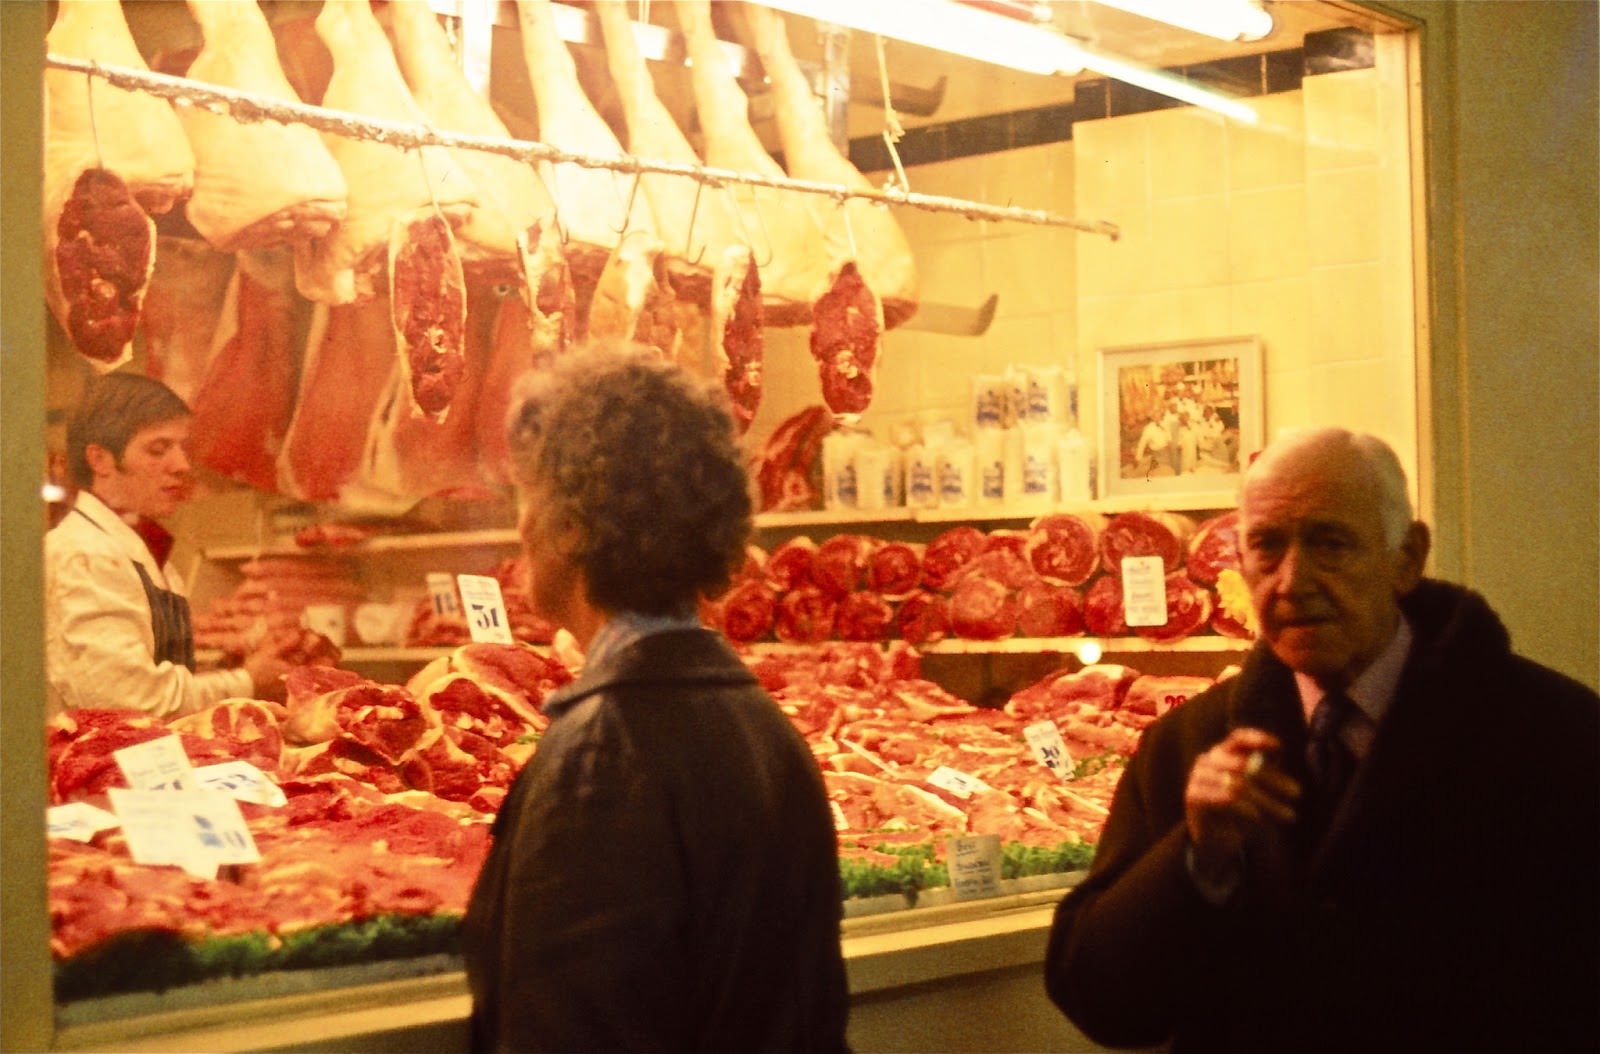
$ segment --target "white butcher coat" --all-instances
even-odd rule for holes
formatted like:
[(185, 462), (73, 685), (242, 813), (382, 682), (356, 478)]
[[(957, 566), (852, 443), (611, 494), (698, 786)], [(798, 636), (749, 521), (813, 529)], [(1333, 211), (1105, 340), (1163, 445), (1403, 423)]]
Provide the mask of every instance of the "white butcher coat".
[(250, 674), (243, 668), (197, 673), (172, 662), (156, 663), (150, 605), (134, 562), (142, 564), (156, 585), (186, 596), (183, 579), (170, 564), (160, 568), (142, 538), (103, 502), (88, 492), (80, 492), (71, 511), (45, 536), (45, 590), (47, 717), (73, 707), (132, 707), (169, 721), (223, 699), (254, 696)]

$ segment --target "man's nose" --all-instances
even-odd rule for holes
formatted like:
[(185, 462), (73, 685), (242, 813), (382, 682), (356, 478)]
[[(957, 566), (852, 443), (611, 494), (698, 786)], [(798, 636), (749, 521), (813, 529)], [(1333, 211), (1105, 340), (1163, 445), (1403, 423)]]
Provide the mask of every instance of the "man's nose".
[(1293, 595), (1304, 591), (1310, 587), (1312, 581), (1310, 564), (1303, 546), (1299, 541), (1289, 543), (1278, 565), (1278, 582), (1280, 591), (1286, 594)]
[(191, 470), (192, 464), (186, 450), (178, 446), (173, 446), (169, 452), (168, 465), (172, 471), (187, 473)]

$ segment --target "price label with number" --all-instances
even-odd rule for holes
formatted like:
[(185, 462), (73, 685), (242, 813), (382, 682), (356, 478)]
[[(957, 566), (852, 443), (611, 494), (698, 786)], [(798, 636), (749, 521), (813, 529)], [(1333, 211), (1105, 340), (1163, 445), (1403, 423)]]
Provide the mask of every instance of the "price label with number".
[(222, 791), (237, 800), (275, 807), (286, 805), (286, 795), (274, 781), (257, 767), (245, 761), (235, 760), (193, 769), (193, 783), (197, 788)]
[(1074, 773), (1075, 765), (1061, 735), (1059, 728), (1053, 720), (1044, 720), (1025, 727), (1024, 731), (1025, 737), (1036, 758), (1058, 776), (1063, 779), (1070, 779)]
[(112, 753), (131, 789), (144, 791), (177, 790), (191, 785), (188, 781), (193, 770), (189, 759), (176, 735), (169, 735), (117, 750)]
[(133, 861), (146, 864), (176, 864), (194, 876), (214, 877), (220, 865), (259, 862), (260, 855), (235, 799), (223, 790), (151, 791), (111, 788), (107, 793), (122, 827)]
[(456, 576), (470, 636), (475, 643), (514, 643), (503, 599), (498, 581), (491, 576), (461, 574)]
[(434, 613), (441, 616), (461, 615), (461, 606), (457, 596), (455, 579), (448, 573), (444, 572), (427, 573), (426, 580)]
[(1125, 621), (1128, 626), (1158, 626), (1167, 624), (1166, 587), (1163, 562), (1159, 556), (1129, 556), (1121, 560)]

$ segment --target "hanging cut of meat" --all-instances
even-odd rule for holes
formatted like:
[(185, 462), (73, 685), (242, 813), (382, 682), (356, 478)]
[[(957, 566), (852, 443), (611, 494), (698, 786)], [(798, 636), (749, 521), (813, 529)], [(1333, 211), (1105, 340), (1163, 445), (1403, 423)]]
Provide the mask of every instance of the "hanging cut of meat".
[(196, 462), (221, 475), (270, 493), (277, 490), (277, 462), (293, 415), (299, 359), (296, 342), (308, 305), (294, 294), (292, 261), (286, 250), (242, 255), (223, 307), (217, 338), (220, 347), (192, 404), (194, 413), (190, 436), (190, 455)]
[(875, 369), (883, 323), (880, 303), (874, 292), (863, 279), (854, 261), (847, 261), (841, 266), (828, 290), (816, 301), (813, 311), (813, 327), (809, 338), (811, 354), (817, 363), (824, 402), (837, 414), (859, 414), (868, 408), (873, 394)]
[(1201, 585), (1215, 585), (1220, 572), (1225, 569), (1239, 570), (1241, 558), (1238, 535), (1238, 511), (1233, 510), (1205, 520), (1197, 529), (1188, 544), (1187, 572), (1192, 580)]
[[(535, 223), (550, 223), (555, 206), (532, 164), (486, 151), (451, 149), (450, 154), (472, 182), (479, 199), (456, 234), (463, 265), (470, 279), (489, 281), (513, 280), (519, 274), (518, 237)], [(512, 138), (488, 100), (471, 86), (432, 7), (425, 3), (389, 3), (385, 8), (397, 63), (415, 101), (434, 128), (499, 140)]]
[(1084, 628), (1080, 595), (1075, 588), (1038, 579), (1024, 585), (1017, 593), (1018, 619), (1018, 632), (1025, 637), (1060, 637), (1076, 635)]
[(923, 555), (922, 585), (929, 589), (941, 592), (953, 586), (960, 568), (984, 550), (985, 537), (982, 531), (970, 525), (961, 525), (944, 531), (928, 543)]
[(1195, 529), (1194, 519), (1180, 513), (1159, 512), (1125, 512), (1111, 517), (1100, 537), (1101, 565), (1108, 574), (1121, 575), (1121, 559), (1130, 556), (1160, 556), (1163, 562), (1164, 573), (1168, 574), (1182, 567), (1187, 544)]
[(676, 360), (677, 336), (676, 320), (671, 311), (673, 293), (666, 281), (660, 242), (646, 231), (629, 231), (607, 261), (593, 287), (592, 298), (586, 309), (579, 299), (579, 341), (636, 341), (654, 347), (669, 359)]
[(867, 574), (867, 586), (891, 601), (902, 600), (916, 590), (922, 576), (922, 556), (925, 546), (919, 543), (883, 542), (876, 547), (869, 556)]
[[(625, 232), (656, 242), (656, 222), (647, 197), (636, 193), (632, 178), (611, 170), (540, 161), (539, 172), (555, 203), (558, 220), (562, 225), (579, 308), (580, 329), (601, 273)], [(620, 143), (584, 92), (578, 78), (574, 61), (558, 30), (549, 0), (516, 0), (523, 52), (537, 108), (539, 140), (570, 152), (608, 158), (625, 156)]]
[[(641, 177), (641, 191), (649, 201), (666, 257), (666, 273), (678, 298), (703, 309), (711, 306), (713, 272), (729, 248), (741, 243), (734, 204), (726, 193), (709, 190), (689, 178), (647, 173)], [(626, 129), (626, 148), (634, 157), (689, 166), (699, 165), (700, 159), (659, 97), (635, 38), (625, 0), (600, 0), (596, 7), (612, 82), (617, 92)]]
[[(368, 300), (382, 292), (392, 225), (399, 216), (427, 207), (436, 207), (453, 227), (462, 224), (479, 200), (472, 182), (444, 148), (430, 145), (411, 151), (369, 140), (323, 132), (322, 139), (339, 166), (346, 182), (348, 207), (343, 221), (326, 236), (296, 244), (297, 284), (305, 297), (334, 305)], [(427, 124), (427, 117), (410, 94), (385, 35), (373, 15), (368, 0), (325, 0), (315, 22), (316, 33), (332, 56), (332, 73), (321, 102), (324, 107), (409, 124)]]
[[(117, 174), (144, 210), (152, 216), (164, 214), (192, 193), (195, 157), (171, 104), (157, 95), (110, 86), (107, 80), (49, 67), (44, 73), (47, 112), (44, 168), (46, 228), (83, 170), (103, 167)], [(129, 29), (120, 4), (94, 0), (58, 0), (57, 13), (45, 42), (49, 54), (147, 71), (148, 66)]]
[(790, 644), (817, 643), (828, 639), (834, 634), (837, 600), (812, 584), (793, 588), (782, 595), (775, 618), (774, 631), (778, 640)]
[(50, 228), (54, 236), (49, 271), (54, 280), (56, 314), (71, 341), (98, 369), (111, 369), (128, 360), (145, 290), (153, 270), (156, 238), (154, 223), (135, 200), (125, 182), (108, 169), (84, 169)]
[(750, 248), (746, 244), (729, 245), (723, 252), (714, 271), (712, 283), (709, 331), (713, 371), (721, 376), (738, 431), (741, 435), (748, 430), (760, 404), (763, 382), (764, 330), (760, 275)]
[[(742, 236), (751, 246), (759, 270), (766, 325), (779, 327), (801, 325), (810, 321), (813, 302), (825, 286), (830, 268), (821, 228), (809, 209), (796, 207), (790, 192), (736, 184), (728, 189), (706, 187), (703, 194), (731, 195), (740, 214)], [(785, 171), (768, 152), (749, 122), (748, 102), (715, 35), (709, 4), (704, 0), (683, 0), (671, 6), (685, 37), (690, 59), (691, 83), (703, 139), (701, 153), (708, 166), (782, 179)]]
[[(774, 116), (788, 174), (793, 178), (868, 190), (873, 187), (835, 144), (808, 80), (791, 52), (780, 14), (768, 8), (750, 3), (744, 7), (756, 48), (773, 89)], [(831, 268), (843, 261), (853, 261), (882, 307), (882, 327), (894, 328), (914, 314), (918, 304), (917, 271), (905, 234), (886, 206), (855, 198), (839, 203), (821, 195), (807, 195), (807, 202), (825, 232)]]
[[(304, 125), (266, 120), (241, 121), (200, 106), (182, 106), (176, 109), (195, 156), (194, 193), (185, 206), (187, 217), (196, 230), (220, 251), (272, 247), (326, 236), (345, 216), (347, 189), (343, 173), (314, 129)], [(204, 44), (185, 74), (189, 79), (284, 101), (300, 102), (278, 60), (276, 42), (257, 3), (188, 0), (189, 12), (199, 25)]]
[(1125, 618), (1122, 581), (1118, 576), (1106, 575), (1095, 580), (1085, 593), (1083, 603), (1083, 616), (1086, 630), (1091, 634), (1104, 637), (1126, 636), (1128, 629)]
[(1135, 633), (1148, 640), (1167, 643), (1182, 639), (1207, 627), (1212, 613), (1212, 598), (1209, 590), (1195, 584), (1183, 571), (1177, 571), (1165, 576), (1167, 620), (1165, 624), (1133, 627)]
[(466, 320), (466, 293), (464, 277), (449, 224), (434, 210), (425, 209), (397, 218), (390, 233), (388, 270), (392, 317), (401, 355), (402, 373), (418, 409), (427, 414), (442, 415), (447, 412), (465, 373), (464, 335)]
[(754, 460), (753, 472), (759, 490), (761, 511), (784, 511), (820, 507), (820, 456), (823, 440), (834, 425), (826, 407), (818, 405), (804, 408), (784, 420), (773, 431)]
[(764, 639), (771, 634), (778, 603), (778, 592), (770, 585), (761, 581), (745, 581), (734, 586), (720, 601), (720, 628), (728, 639), (737, 643), (746, 643)]
[(384, 408), (399, 369), (388, 299), (381, 298), (360, 304), (316, 307), (303, 361), (295, 409), (279, 460), (279, 492), (306, 500), (339, 502), (346, 489), (364, 473), (369, 434)]
[(948, 601), (940, 594), (924, 590), (918, 590), (913, 592), (901, 602), (896, 612), (895, 625), (899, 639), (914, 646), (935, 643), (943, 639), (949, 631), (949, 618)]
[(1099, 538), (1104, 526), (1104, 518), (1096, 514), (1081, 514), (1056, 513), (1040, 517), (1031, 524), (1026, 536), (1025, 552), (1033, 569), (1041, 578), (1056, 584), (1082, 586), (1098, 568), (1100, 560)]
[(203, 238), (163, 236), (158, 233), (154, 266), (140, 312), (139, 329), (142, 334), (147, 374), (163, 382), (192, 406), (218, 348), (214, 338), (232, 282), (235, 265), (234, 255), (216, 251)]

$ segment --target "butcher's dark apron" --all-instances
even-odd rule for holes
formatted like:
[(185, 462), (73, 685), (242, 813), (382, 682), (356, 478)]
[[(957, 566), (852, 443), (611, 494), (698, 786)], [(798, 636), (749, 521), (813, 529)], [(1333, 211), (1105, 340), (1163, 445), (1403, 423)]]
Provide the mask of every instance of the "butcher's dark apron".
[(141, 563), (135, 560), (134, 565), (138, 572), (149, 603), (155, 645), (154, 658), (156, 663), (170, 662), (195, 670), (195, 663), (190, 609), (187, 599), (178, 593), (157, 586)]

